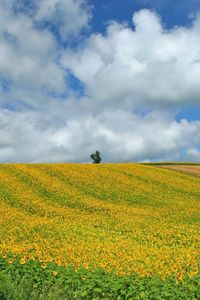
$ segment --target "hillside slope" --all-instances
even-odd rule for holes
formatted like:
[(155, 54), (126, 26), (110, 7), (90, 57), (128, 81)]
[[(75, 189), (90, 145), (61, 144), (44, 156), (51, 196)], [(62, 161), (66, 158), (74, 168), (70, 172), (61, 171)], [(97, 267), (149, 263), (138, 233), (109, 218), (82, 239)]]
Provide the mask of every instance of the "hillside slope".
[(25, 261), (34, 258), (46, 264), (52, 261), (59, 265), (66, 265), (73, 264), (76, 268), (82, 265), (86, 268), (100, 266), (108, 271), (113, 268), (117, 274), (127, 274), (134, 271), (142, 275), (160, 274), (164, 276), (174, 273), (180, 277), (187, 273), (191, 276), (196, 276), (200, 241), (199, 233), (200, 199), (200, 179), (191, 176), (152, 166), (136, 164), (103, 164), (99, 165), (69, 164), (5, 164), (0, 166), (0, 251), (3, 257), (14, 257), (19, 256)]

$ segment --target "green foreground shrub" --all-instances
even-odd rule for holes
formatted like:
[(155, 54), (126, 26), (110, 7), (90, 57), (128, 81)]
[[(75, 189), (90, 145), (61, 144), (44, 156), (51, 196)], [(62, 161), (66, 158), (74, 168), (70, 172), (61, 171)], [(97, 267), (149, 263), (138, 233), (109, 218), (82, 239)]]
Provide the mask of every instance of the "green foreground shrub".
[(141, 277), (136, 274), (129, 276), (118, 276), (113, 272), (107, 273), (100, 268), (92, 271), (81, 268), (75, 271), (73, 267), (63, 268), (65, 267), (58, 267), (50, 263), (47, 268), (41, 270), (41, 264), (37, 261), (31, 261), (24, 265), (15, 264), (9, 265), (0, 259), (0, 300), (38, 300), (42, 299), (46, 300), (75, 299), (87, 299), (91, 300), (106, 299), (114, 300), (141, 299), (146, 299), (159, 300), (163, 299), (176, 300), (189, 299), (193, 300), (200, 299), (200, 288), (198, 284), (198, 278), (188, 278), (178, 284), (173, 277), (162, 280), (159, 276), (153, 277)]

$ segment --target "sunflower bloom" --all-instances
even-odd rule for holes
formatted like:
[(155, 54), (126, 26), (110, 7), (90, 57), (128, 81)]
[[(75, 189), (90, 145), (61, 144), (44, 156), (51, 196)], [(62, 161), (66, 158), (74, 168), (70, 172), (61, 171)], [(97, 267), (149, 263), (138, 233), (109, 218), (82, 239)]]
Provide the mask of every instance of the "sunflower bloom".
[(46, 263), (43, 262), (41, 265), (41, 266), (44, 270), (47, 266)]
[(24, 257), (23, 256), (20, 260), (20, 264), (23, 265), (27, 262), (26, 261)]
[(58, 272), (54, 271), (52, 273), (53, 276), (57, 276)]
[(2, 258), (6, 258), (7, 256), (6, 252), (5, 254), (4, 252), (2, 255)]
[(11, 259), (8, 260), (8, 263), (11, 264), (15, 261), (11, 258)]

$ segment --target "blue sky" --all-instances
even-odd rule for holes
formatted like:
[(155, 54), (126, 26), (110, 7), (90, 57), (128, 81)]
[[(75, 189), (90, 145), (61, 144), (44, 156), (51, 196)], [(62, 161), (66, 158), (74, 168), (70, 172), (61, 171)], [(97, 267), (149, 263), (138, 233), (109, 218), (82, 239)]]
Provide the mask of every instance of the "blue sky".
[(1, 0), (0, 5), (0, 162), (89, 162), (91, 153), (98, 149), (102, 153), (103, 161), (200, 161), (200, 0), (100, 0), (21, 0)]
[(171, 28), (175, 26), (187, 25), (191, 24), (192, 18), (200, 9), (200, 0), (176, 0), (178, 1), (170, 0), (113, 0), (100, 0), (102, 1), (95, 0), (91, 0), (90, 3), (94, 6), (92, 27), (94, 31), (98, 31), (102, 32), (105, 31), (107, 20), (114, 20), (122, 22), (124, 21), (130, 24), (133, 12), (144, 8), (153, 9), (162, 16), (162, 19), (167, 28)]

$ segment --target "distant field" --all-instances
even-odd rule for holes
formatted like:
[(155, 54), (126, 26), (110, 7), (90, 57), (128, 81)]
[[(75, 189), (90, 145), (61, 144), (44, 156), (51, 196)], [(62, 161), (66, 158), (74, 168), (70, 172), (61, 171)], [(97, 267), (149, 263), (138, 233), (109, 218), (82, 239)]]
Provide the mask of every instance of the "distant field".
[[(127, 277), (134, 273), (141, 278), (152, 278), (159, 276), (163, 281), (173, 277), (177, 285), (186, 283), (184, 288), (189, 293), (190, 286), (196, 294), (199, 263), (200, 259), (200, 237), (199, 233), (200, 209), (200, 178), (173, 171), (168, 168), (200, 174), (200, 167), (186, 166), (170, 166), (162, 168), (147, 165), (131, 164), (34, 164), (0, 164), (0, 269), (10, 273), (13, 269), (26, 270), (28, 265), (36, 264), (38, 268), (57, 278), (63, 269), (73, 267), (76, 273), (81, 268), (87, 272), (100, 269), (108, 273), (114, 271), (115, 276)], [(121, 299), (173, 299), (169, 298), (156, 298), (137, 296), (140, 298), (118, 298)], [(75, 299), (93, 299), (86, 295)], [(143, 295), (142, 289), (138, 295)], [(191, 299), (180, 297), (176, 299)]]
[(159, 167), (165, 168), (173, 170), (178, 171), (185, 173), (192, 174), (190, 175), (200, 176), (200, 165), (178, 165), (174, 164), (176, 165), (160, 165)]

